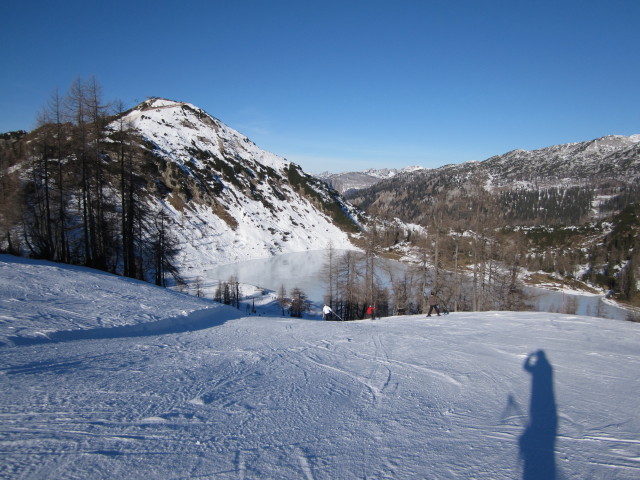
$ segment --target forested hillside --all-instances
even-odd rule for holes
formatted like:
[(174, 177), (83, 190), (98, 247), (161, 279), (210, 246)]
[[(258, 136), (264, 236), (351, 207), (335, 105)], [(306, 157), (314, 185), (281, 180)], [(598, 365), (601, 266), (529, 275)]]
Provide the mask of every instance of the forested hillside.
[(399, 175), (352, 194), (350, 200), (371, 215), (422, 225), (427, 228), (425, 243), (429, 256), (446, 270), (467, 263), (484, 281), (487, 277), (476, 270), (486, 263), (499, 262), (505, 268), (539, 270), (553, 275), (558, 283), (583, 280), (606, 290), (613, 290), (620, 299), (638, 303), (639, 253), (638, 239), (640, 192), (640, 135), (629, 137), (613, 136), (587, 142), (557, 146), (530, 152), (519, 150), (486, 160)]
[(359, 231), (359, 213), (336, 192), (286, 159), (260, 149), (243, 135), (189, 103), (152, 98), (131, 109), (102, 99), (101, 89), (96, 80), (76, 80), (65, 96), (53, 95), (38, 119), (38, 126), (34, 131), (3, 134), (0, 139), (0, 251), (96, 268), (165, 285), (181, 283), (194, 265), (227, 263), (295, 251), (324, 248), (330, 240), (340, 249), (351, 246), (348, 235)]

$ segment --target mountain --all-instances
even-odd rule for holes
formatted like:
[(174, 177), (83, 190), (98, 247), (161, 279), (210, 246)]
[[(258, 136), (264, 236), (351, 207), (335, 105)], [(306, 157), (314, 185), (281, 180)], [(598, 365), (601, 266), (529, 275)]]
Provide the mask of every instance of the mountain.
[(409, 173), (425, 169), (419, 166), (411, 166), (400, 169), (370, 169), (359, 172), (352, 172), (336, 173), (324, 172), (316, 175), (316, 177), (321, 179), (329, 184), (336, 190), (344, 195), (349, 196), (357, 191), (371, 186), (383, 180), (391, 178), (400, 173)]
[[(323, 249), (331, 242), (336, 248), (353, 248), (349, 237), (360, 230), (360, 212), (326, 184), (306, 173), (297, 165), (279, 156), (261, 149), (243, 135), (192, 104), (153, 97), (130, 110), (107, 118), (98, 107), (88, 114), (87, 99), (77, 106), (73, 121), (45, 123), (30, 133), (17, 132), (0, 136), (0, 250), (25, 253), (36, 257), (86, 265), (139, 278), (149, 276), (155, 262), (156, 273), (163, 269), (162, 264), (188, 278), (195, 276), (206, 266), (267, 257), (283, 253)], [(171, 266), (164, 260), (173, 254)]]
[[(575, 201), (565, 195), (567, 209), (579, 203), (582, 210), (595, 217), (604, 212), (621, 210), (620, 204), (640, 200), (640, 135), (626, 136), (608, 136), (589, 141), (559, 145), (531, 151), (516, 150), (481, 161), (447, 165), (434, 169), (425, 169), (409, 173), (402, 173), (349, 196), (352, 202), (372, 214), (384, 213), (388, 216), (416, 222), (426, 221), (419, 208), (428, 199), (439, 193), (454, 196), (456, 192), (470, 192), (474, 186), (481, 186), (493, 194), (505, 196), (509, 192), (515, 192), (523, 198), (526, 192), (572, 191), (569, 195), (580, 190), (589, 194)], [(529, 205), (529, 214), (536, 211), (535, 205)], [(512, 208), (517, 211), (522, 208), (518, 205)]]
[(243, 135), (191, 104), (156, 98), (144, 102), (110, 124), (109, 130), (116, 133), (122, 121), (143, 139), (143, 143), (158, 161), (157, 173), (166, 186), (164, 198), (179, 228), (173, 229), (183, 252), (183, 265), (193, 267), (194, 262), (228, 263), (290, 252), (325, 248), (330, 241), (340, 248), (351, 247), (348, 234), (356, 230), (358, 211), (292, 162), (261, 149)]
[(237, 309), (91, 269), (0, 255), (0, 342), (0, 382), (2, 457), (0, 478), (177, 479), (291, 479), (342, 480), (359, 478), (511, 480), (515, 478), (562, 479), (610, 478), (629, 480), (640, 478), (640, 430), (638, 384), (640, 324), (592, 317), (538, 312), (465, 312), (427, 319), (422, 314), (352, 322), (318, 322), (318, 314), (302, 319), (283, 317), (271, 297), (251, 288), (243, 299), (243, 306), (255, 302), (259, 315), (245, 316)]
[(609, 136), (589, 141), (555, 146), (531, 151), (517, 150), (485, 160), (397, 175), (351, 195), (348, 200), (371, 216), (421, 225), (428, 228), (430, 239), (425, 243), (426, 253), (445, 268), (456, 270), (460, 264), (470, 262), (475, 274), (485, 268), (486, 258), (516, 272), (523, 269), (544, 274), (528, 276), (527, 282), (534, 283), (553, 277), (561, 285), (578, 280), (611, 292), (619, 299), (640, 305), (640, 242), (640, 134), (630, 136)]
[(640, 179), (640, 135), (625, 136), (613, 135), (589, 141), (553, 146), (532, 151), (517, 150), (490, 158), (479, 164), (490, 175), (490, 185), (495, 188), (508, 186), (512, 187), (535, 188), (554, 186), (584, 185), (587, 181), (599, 184), (606, 182), (618, 182), (622, 184), (634, 184)]
[(589, 141), (559, 145), (530, 151), (520, 149), (492, 157), (482, 162), (474, 161), (461, 164), (453, 164), (434, 169), (428, 169), (418, 166), (407, 167), (402, 169), (371, 169), (358, 172), (331, 173), (325, 172), (315, 175), (340, 192), (349, 196), (357, 196), (357, 191), (366, 189), (386, 180), (397, 179), (389, 185), (395, 185), (416, 174), (422, 178), (447, 177), (459, 182), (467, 181), (480, 169), (490, 176), (488, 185), (492, 188), (514, 187), (531, 189), (558, 186), (583, 185), (586, 181), (605, 179), (630, 183), (640, 178), (640, 135), (623, 136), (612, 135)]
[[(378, 183), (354, 193), (349, 202), (325, 182), (303, 172), (299, 166), (263, 150), (242, 135), (192, 104), (152, 97), (131, 110), (107, 118), (104, 107), (95, 104), (88, 85), (68, 97), (70, 115), (63, 120), (52, 110), (42, 117), (46, 122), (30, 133), (18, 132), (0, 137), (0, 250), (89, 266), (135, 278), (153, 279), (158, 285), (167, 285), (167, 277), (196, 282), (211, 265), (325, 248), (331, 243), (336, 249), (351, 248), (363, 223), (361, 211), (390, 222), (370, 231), (374, 246), (403, 256), (416, 246), (425, 260), (431, 247), (438, 267), (458, 269), (458, 257), (483, 261), (508, 251), (511, 258), (495, 258), (506, 266), (526, 260), (529, 270), (561, 271), (559, 259), (572, 258), (572, 267), (561, 267), (569, 275), (583, 275), (587, 263), (592, 276), (610, 287), (618, 282), (633, 296), (635, 262), (629, 252), (639, 252), (633, 245), (636, 211), (623, 209), (640, 198), (638, 167), (640, 136), (615, 136), (532, 151), (517, 150), (479, 162), (445, 166), (437, 169), (373, 170), (352, 175), (351, 189), (359, 176)], [(549, 236), (534, 246), (514, 241), (512, 251), (484, 241), (501, 226), (573, 226), (607, 218), (595, 230), (580, 233), (600, 249), (587, 251), (574, 237), (562, 237), (575, 251), (566, 252)], [(456, 231), (467, 235), (449, 238), (443, 248), (457, 252), (452, 265), (444, 265), (438, 237), (422, 238), (421, 228), (407, 228), (407, 224), (429, 225), (437, 217), (442, 235)], [(478, 246), (478, 237), (484, 237), (483, 253)]]

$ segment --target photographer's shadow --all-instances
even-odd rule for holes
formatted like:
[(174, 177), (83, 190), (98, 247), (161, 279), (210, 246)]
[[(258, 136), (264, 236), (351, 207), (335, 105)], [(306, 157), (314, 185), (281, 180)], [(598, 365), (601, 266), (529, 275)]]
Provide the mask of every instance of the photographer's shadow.
[(557, 475), (555, 460), (555, 446), (558, 424), (558, 419), (553, 384), (553, 373), (551, 365), (542, 349), (528, 356), (524, 364), (523, 368), (532, 375), (532, 383), (528, 426), (519, 438), (520, 455), (523, 461), (523, 480), (555, 480)]

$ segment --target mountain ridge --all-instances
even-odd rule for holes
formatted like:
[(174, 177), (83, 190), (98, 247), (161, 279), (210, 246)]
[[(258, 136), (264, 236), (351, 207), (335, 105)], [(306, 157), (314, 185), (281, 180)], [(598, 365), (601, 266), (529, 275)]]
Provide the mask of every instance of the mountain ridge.
[[(529, 151), (516, 150), (481, 161), (446, 165), (438, 168), (372, 169), (357, 174), (375, 184), (352, 193), (350, 202), (341, 197), (330, 178), (328, 183), (304, 172), (299, 165), (259, 148), (244, 135), (190, 103), (152, 97), (133, 108), (108, 118), (97, 115), (39, 126), (34, 132), (0, 137), (2, 159), (3, 187), (1, 224), (3, 251), (17, 251), (66, 263), (77, 263), (140, 278), (154, 269), (164, 275), (164, 253), (169, 253), (184, 277), (193, 281), (212, 264), (227, 264), (286, 253), (333, 248), (350, 249), (362, 241), (363, 224), (377, 217), (382, 248), (427, 246), (433, 231), (428, 228), (435, 215), (460, 231), (487, 238), (495, 229), (513, 225), (579, 225), (601, 214), (621, 211), (628, 204), (640, 200), (640, 134), (628, 137), (616, 135)], [(556, 252), (545, 246), (535, 258), (555, 258)], [(20, 212), (4, 216), (15, 201), (23, 201)], [(624, 268), (624, 250), (618, 246), (617, 268)], [(175, 238), (169, 248), (162, 250), (166, 231)], [(87, 105), (78, 103), (78, 113)], [(601, 237), (606, 227), (599, 225)], [(487, 221), (478, 220), (481, 212)], [(459, 245), (468, 250), (475, 246)], [(436, 212), (438, 204), (446, 207)]]
[(395, 208), (390, 199), (397, 199), (401, 192), (413, 191), (413, 195), (400, 195), (413, 206), (407, 211), (415, 212), (419, 203), (425, 199), (440, 194), (452, 194), (456, 191), (469, 191), (473, 184), (480, 184), (491, 192), (528, 191), (575, 188), (590, 189), (595, 197), (604, 197), (631, 192), (634, 197), (639, 194), (637, 186), (640, 181), (640, 135), (625, 136), (611, 135), (592, 140), (552, 146), (529, 151), (518, 149), (480, 161), (471, 161), (460, 164), (449, 164), (433, 169), (425, 169), (410, 173), (401, 173), (391, 178), (382, 180), (349, 196), (350, 200), (364, 210), (372, 214), (384, 211), (405, 221), (411, 220)]
[[(609, 135), (590, 140), (555, 145), (532, 150), (515, 149), (502, 154), (498, 154), (481, 161), (473, 160), (457, 164), (448, 164), (433, 168), (414, 166), (397, 169), (393, 168), (373, 169), (336, 173), (326, 171), (316, 175), (337, 190), (349, 197), (355, 195), (358, 190), (362, 190), (392, 179), (414, 174), (425, 176), (446, 172), (456, 175), (463, 174), (481, 167), (486, 168), (493, 180), (499, 177), (500, 170), (508, 175), (494, 186), (499, 187), (508, 185), (515, 179), (520, 182), (522, 177), (530, 176), (533, 180), (520, 186), (531, 187), (542, 178), (548, 177), (544, 172), (560, 173), (567, 178), (584, 178), (587, 173), (591, 175), (608, 175), (610, 169), (604, 163), (609, 160), (613, 162), (631, 157), (637, 159), (630, 164), (634, 178), (640, 178), (640, 167), (637, 160), (640, 155), (640, 133), (628, 136), (620, 135)], [(531, 168), (527, 171), (523, 166), (523, 162), (531, 162), (538, 168)], [(626, 172), (621, 172), (617, 178), (622, 180), (626, 178)], [(573, 165), (562, 166), (562, 161), (571, 161)], [(555, 181), (547, 181), (546, 185), (554, 185)], [(513, 170), (512, 175), (505, 170)]]
[(166, 207), (171, 209), (186, 233), (177, 232), (188, 258), (204, 254), (216, 263), (229, 263), (294, 251), (325, 248), (330, 240), (342, 248), (352, 247), (347, 233), (336, 226), (335, 211), (342, 210), (343, 221), (354, 220), (358, 213), (353, 207), (343, 201), (322, 184), (303, 172), (299, 166), (279, 156), (261, 149), (246, 137), (192, 104), (159, 98), (153, 98), (141, 103), (110, 124), (109, 129), (114, 132), (122, 120), (147, 142), (148, 148), (155, 157), (166, 162), (160, 173), (168, 188)]
[(142, 279), (151, 279), (163, 286), (169, 273), (178, 281), (192, 280), (211, 264), (219, 265), (289, 253), (325, 249), (329, 243), (340, 249), (354, 249), (350, 236), (361, 231), (362, 213), (321, 181), (304, 172), (298, 164), (260, 148), (249, 139), (191, 103), (153, 97), (126, 111), (108, 115), (106, 106), (93, 105), (83, 90), (74, 105), (70, 96), (68, 117), (47, 111), (41, 124), (34, 131), (0, 135), (0, 251), (83, 265)]

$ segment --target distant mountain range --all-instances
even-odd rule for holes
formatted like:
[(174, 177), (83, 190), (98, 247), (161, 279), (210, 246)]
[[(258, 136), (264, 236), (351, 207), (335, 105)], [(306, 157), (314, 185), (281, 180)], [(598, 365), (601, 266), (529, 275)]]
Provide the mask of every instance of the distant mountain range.
[(413, 172), (426, 169), (424, 167), (418, 166), (412, 166), (399, 169), (392, 168), (376, 169), (369, 169), (359, 172), (349, 172), (337, 173), (325, 172), (315, 175), (317, 177), (328, 183), (334, 189), (347, 196), (353, 193), (357, 190), (361, 190), (369, 187), (386, 179), (392, 178), (399, 174)]
[(568, 184), (575, 184), (592, 177), (615, 179), (623, 181), (635, 180), (640, 172), (640, 134), (628, 136), (612, 135), (588, 141), (558, 145), (531, 151), (519, 149), (500, 155), (493, 156), (482, 162), (472, 161), (461, 164), (452, 164), (433, 169), (417, 166), (412, 166), (399, 169), (369, 169), (362, 171), (337, 173), (325, 172), (315, 175), (342, 193), (364, 189), (381, 182), (405, 174), (417, 174), (423, 176), (439, 176), (446, 171), (453, 177), (463, 176), (467, 177), (481, 167), (491, 176), (491, 186), (498, 187), (508, 185), (513, 186), (514, 180), (520, 187), (557, 185), (561, 179)]
[[(351, 193), (350, 201), (369, 213), (396, 217), (406, 221), (421, 222), (425, 199), (444, 192), (469, 191), (474, 182), (495, 194), (504, 196), (509, 192), (523, 196), (525, 192), (544, 192), (553, 189), (564, 191), (580, 189), (589, 193), (582, 198), (591, 204), (581, 206), (587, 209), (592, 206), (594, 215), (598, 215), (600, 206), (611, 210), (620, 210), (624, 203), (640, 199), (640, 135), (625, 136), (613, 135), (589, 141), (559, 145), (531, 151), (517, 150), (494, 156), (486, 160), (447, 165), (434, 169), (422, 169), (409, 172), (400, 172), (390, 178), (379, 180), (368, 187)], [(619, 199), (620, 208), (611, 207)]]
[(624, 184), (635, 182), (640, 175), (640, 135), (624, 136), (612, 135), (593, 140), (554, 146), (531, 151), (517, 150), (492, 157), (478, 164), (464, 164), (458, 168), (451, 168), (457, 172), (472, 172), (479, 166), (483, 168), (491, 178), (491, 186), (496, 187), (534, 187), (583, 184), (587, 181), (599, 183), (603, 180), (617, 181)]

